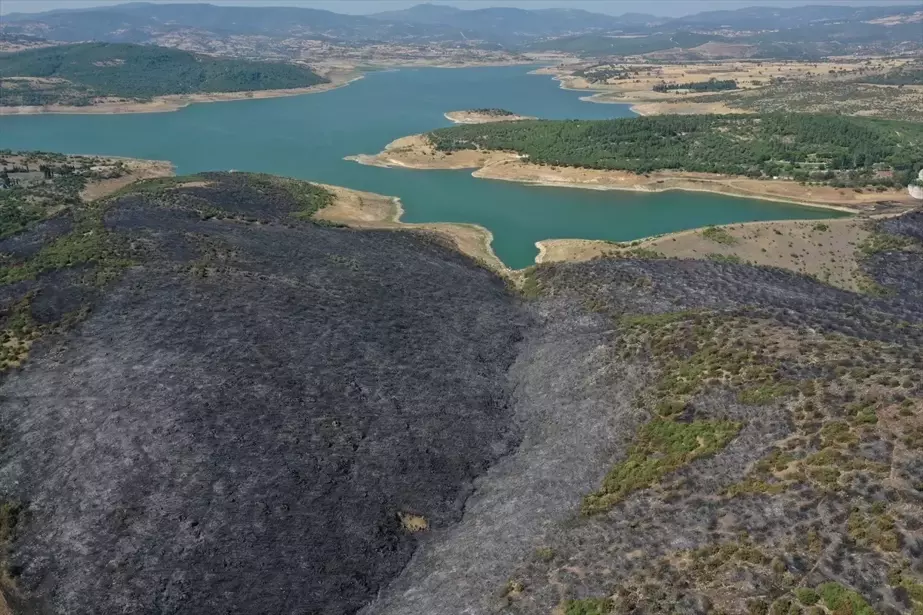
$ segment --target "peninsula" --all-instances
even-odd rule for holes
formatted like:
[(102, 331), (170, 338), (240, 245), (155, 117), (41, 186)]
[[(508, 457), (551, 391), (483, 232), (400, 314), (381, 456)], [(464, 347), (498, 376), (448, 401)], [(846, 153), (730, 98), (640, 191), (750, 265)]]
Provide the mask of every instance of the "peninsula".
[(517, 121), (537, 118), (529, 116), (519, 115), (505, 109), (491, 108), (483, 108), (458, 111), (446, 112), (445, 117), (454, 123), (459, 124), (479, 124), (495, 122), (504, 122)]
[(238, 59), (221, 59), (163, 47), (108, 43), (81, 43), (36, 48), (0, 55), (0, 76), (3, 80), (3, 95), (0, 99), (0, 114), (71, 113), (118, 113), (172, 111), (194, 102), (211, 102), (236, 99), (277, 97), (324, 91), (343, 85), (356, 78), (357, 74), (333, 73), (328, 77), (319, 75), (305, 65), (281, 62), (261, 62)]
[(476, 177), (555, 186), (646, 191), (697, 190), (858, 211), (880, 210), (884, 207), (913, 205), (905, 187), (912, 181), (923, 158), (920, 124), (822, 115), (763, 114), (749, 115), (656, 116), (626, 119), (586, 121), (526, 121), (459, 126), (398, 139), (376, 155), (352, 156), (352, 160), (365, 164), (423, 169), (451, 169), (474, 168)]

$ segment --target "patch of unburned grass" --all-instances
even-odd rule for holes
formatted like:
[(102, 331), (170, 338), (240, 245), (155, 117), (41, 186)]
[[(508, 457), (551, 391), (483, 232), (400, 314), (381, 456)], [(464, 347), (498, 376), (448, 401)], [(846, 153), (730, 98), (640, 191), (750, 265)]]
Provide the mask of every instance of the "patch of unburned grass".
[(37, 278), (42, 274), (48, 272), (89, 263), (97, 263), (106, 267), (119, 269), (133, 264), (130, 260), (118, 256), (109, 240), (111, 235), (99, 224), (88, 228), (78, 229), (42, 247), (38, 253), (24, 262), (0, 267), (0, 286)]
[(795, 596), (800, 603), (805, 606), (814, 606), (820, 599), (820, 597), (814, 589), (810, 588), (797, 588), (794, 592)]
[(893, 587), (903, 589), (913, 604), (914, 608), (913, 614), (923, 613), (923, 584), (913, 577), (909, 571), (910, 561), (905, 561), (903, 565), (897, 566), (888, 571), (888, 584)]
[(789, 395), (793, 392), (794, 388), (790, 385), (779, 383), (771, 383), (742, 390), (738, 394), (738, 400), (742, 403), (750, 405), (766, 405), (778, 399)]
[(882, 252), (897, 251), (903, 250), (909, 247), (915, 243), (911, 238), (892, 234), (875, 231), (868, 235), (858, 246), (858, 250), (862, 255), (869, 256)]
[(829, 612), (838, 615), (877, 615), (877, 613), (860, 594), (837, 583), (832, 582), (819, 585), (816, 590)]
[(709, 226), (702, 230), (701, 233), (702, 237), (709, 240), (722, 245), (735, 245), (740, 242), (725, 229), (714, 226)]
[(863, 294), (875, 297), (884, 297), (894, 295), (895, 291), (887, 287), (880, 284), (869, 276), (860, 272), (855, 275), (855, 284), (858, 291)]
[(740, 422), (719, 420), (702, 420), (687, 423), (658, 418), (653, 420), (642, 427), (626, 458), (609, 471), (600, 490), (584, 497), (582, 508), (583, 514), (593, 514), (606, 511), (621, 501), (631, 493), (654, 485), (666, 475), (698, 458), (713, 454), (725, 447), (738, 433), (741, 426)]
[(540, 297), (542, 288), (537, 275), (535, 267), (533, 267), (528, 269), (524, 272), (522, 284), (520, 290), (522, 296), (528, 299), (534, 299)]
[(667, 258), (664, 254), (654, 249), (643, 247), (635, 247), (637, 248), (632, 248), (619, 253), (618, 256), (625, 258), (635, 258), (653, 260)]
[(895, 528), (895, 519), (882, 510), (874, 510), (868, 511), (854, 510), (849, 516), (847, 524), (848, 534), (858, 545), (868, 548), (876, 547), (884, 551), (894, 552), (900, 549), (900, 540)]
[(612, 612), (614, 608), (614, 604), (612, 600), (608, 598), (588, 598), (584, 599), (572, 600), (565, 601), (564, 610), (565, 615), (606, 615)]
[(664, 326), (694, 318), (699, 312), (691, 310), (683, 311), (669, 312), (657, 314), (627, 314), (620, 317), (619, 324), (626, 327), (655, 328)]
[(717, 253), (709, 253), (705, 255), (707, 259), (715, 262), (731, 264), (741, 264), (744, 262), (742, 258), (736, 255), (729, 255)]

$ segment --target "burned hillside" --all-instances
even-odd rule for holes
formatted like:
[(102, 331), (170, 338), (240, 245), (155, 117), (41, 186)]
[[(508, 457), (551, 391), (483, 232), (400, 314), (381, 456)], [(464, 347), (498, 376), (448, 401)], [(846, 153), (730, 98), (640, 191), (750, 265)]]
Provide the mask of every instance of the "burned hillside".
[(620, 259), (538, 266), (523, 288), (537, 326), (529, 331), (513, 370), (515, 410), (525, 429), (522, 446), (487, 472), (466, 508), (469, 513), (435, 549), (425, 545), (398, 580), (363, 613), (406, 615), (449, 612), (586, 615), (617, 613), (903, 613), (923, 610), (923, 571), (920, 567), (923, 466), (919, 460), (923, 410), (923, 277), (903, 274), (923, 261), (921, 245), (901, 240), (923, 230), (918, 213), (876, 224), (876, 242), (861, 255), (871, 292), (857, 295), (784, 270), (702, 260)]
[[(13, 538), (7, 559), (16, 610), (23, 613), (310, 612), (333, 614), (355, 611), (407, 564), (422, 528), (439, 529), (459, 519), (473, 479), (514, 445), (505, 375), (526, 321), (501, 279), (428, 237), (394, 232), (361, 232), (319, 226), (298, 219), (330, 195), (305, 183), (241, 174), (144, 182), (101, 204), (76, 211), (77, 223), (55, 219), (3, 244), (13, 262), (4, 269), (5, 336), (29, 351), (29, 357), (11, 357), (2, 383), (4, 535)], [(23, 249), (37, 241), (40, 251)]]

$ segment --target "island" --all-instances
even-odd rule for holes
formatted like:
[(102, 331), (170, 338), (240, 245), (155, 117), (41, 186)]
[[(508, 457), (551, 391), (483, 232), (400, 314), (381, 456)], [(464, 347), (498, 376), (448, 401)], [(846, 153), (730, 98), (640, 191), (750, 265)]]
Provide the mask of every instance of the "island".
[(94, 42), (33, 48), (0, 55), (0, 76), (3, 80), (3, 94), (0, 98), (0, 114), (47, 113), (111, 113), (172, 111), (194, 102), (209, 102), (247, 98), (263, 98), (325, 91), (342, 85), (356, 78), (355, 74), (333, 73), (330, 78), (319, 75), (303, 64), (218, 58), (170, 48), (142, 45)]
[(537, 118), (529, 116), (519, 115), (505, 109), (493, 108), (481, 108), (459, 111), (446, 112), (445, 117), (456, 124), (478, 124), (494, 122), (501, 122), (518, 121)]
[(923, 127), (918, 123), (841, 116), (776, 113), (756, 115), (655, 116), (609, 120), (523, 121), (450, 127), (393, 141), (380, 154), (349, 157), (359, 163), (425, 169), (451, 169), (474, 168), (476, 177), (546, 185), (646, 191), (697, 190), (839, 208), (849, 211), (877, 209), (895, 204), (906, 208), (914, 205), (906, 189), (923, 164)]

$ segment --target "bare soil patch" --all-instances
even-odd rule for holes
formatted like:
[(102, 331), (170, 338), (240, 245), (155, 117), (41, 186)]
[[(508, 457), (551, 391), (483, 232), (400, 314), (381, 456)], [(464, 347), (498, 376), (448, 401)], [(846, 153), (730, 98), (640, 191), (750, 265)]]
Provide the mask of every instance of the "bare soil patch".
[(478, 124), (496, 122), (501, 122), (518, 121), (530, 119), (536, 119), (536, 117), (519, 115), (515, 114), (511, 115), (500, 115), (464, 110), (462, 111), (454, 111), (443, 114), (445, 117), (451, 121), (458, 124)]
[(172, 163), (164, 161), (158, 161), (127, 158), (110, 158), (106, 160), (121, 161), (123, 166), (128, 172), (120, 177), (90, 181), (80, 193), (81, 198), (88, 201), (93, 201), (113, 193), (139, 180), (161, 177), (168, 177), (174, 175), (174, 169)]
[(819, 221), (776, 221), (735, 224), (717, 227), (731, 239), (726, 242), (716, 242), (700, 229), (679, 232), (632, 242), (620, 243), (590, 240), (549, 240), (540, 242), (539, 262), (582, 261), (603, 257), (629, 257), (633, 255), (654, 252), (666, 258), (703, 259), (777, 267), (813, 276), (834, 286), (851, 290), (859, 290), (862, 282), (857, 254), (858, 247), (870, 234), (866, 218), (845, 218)]

